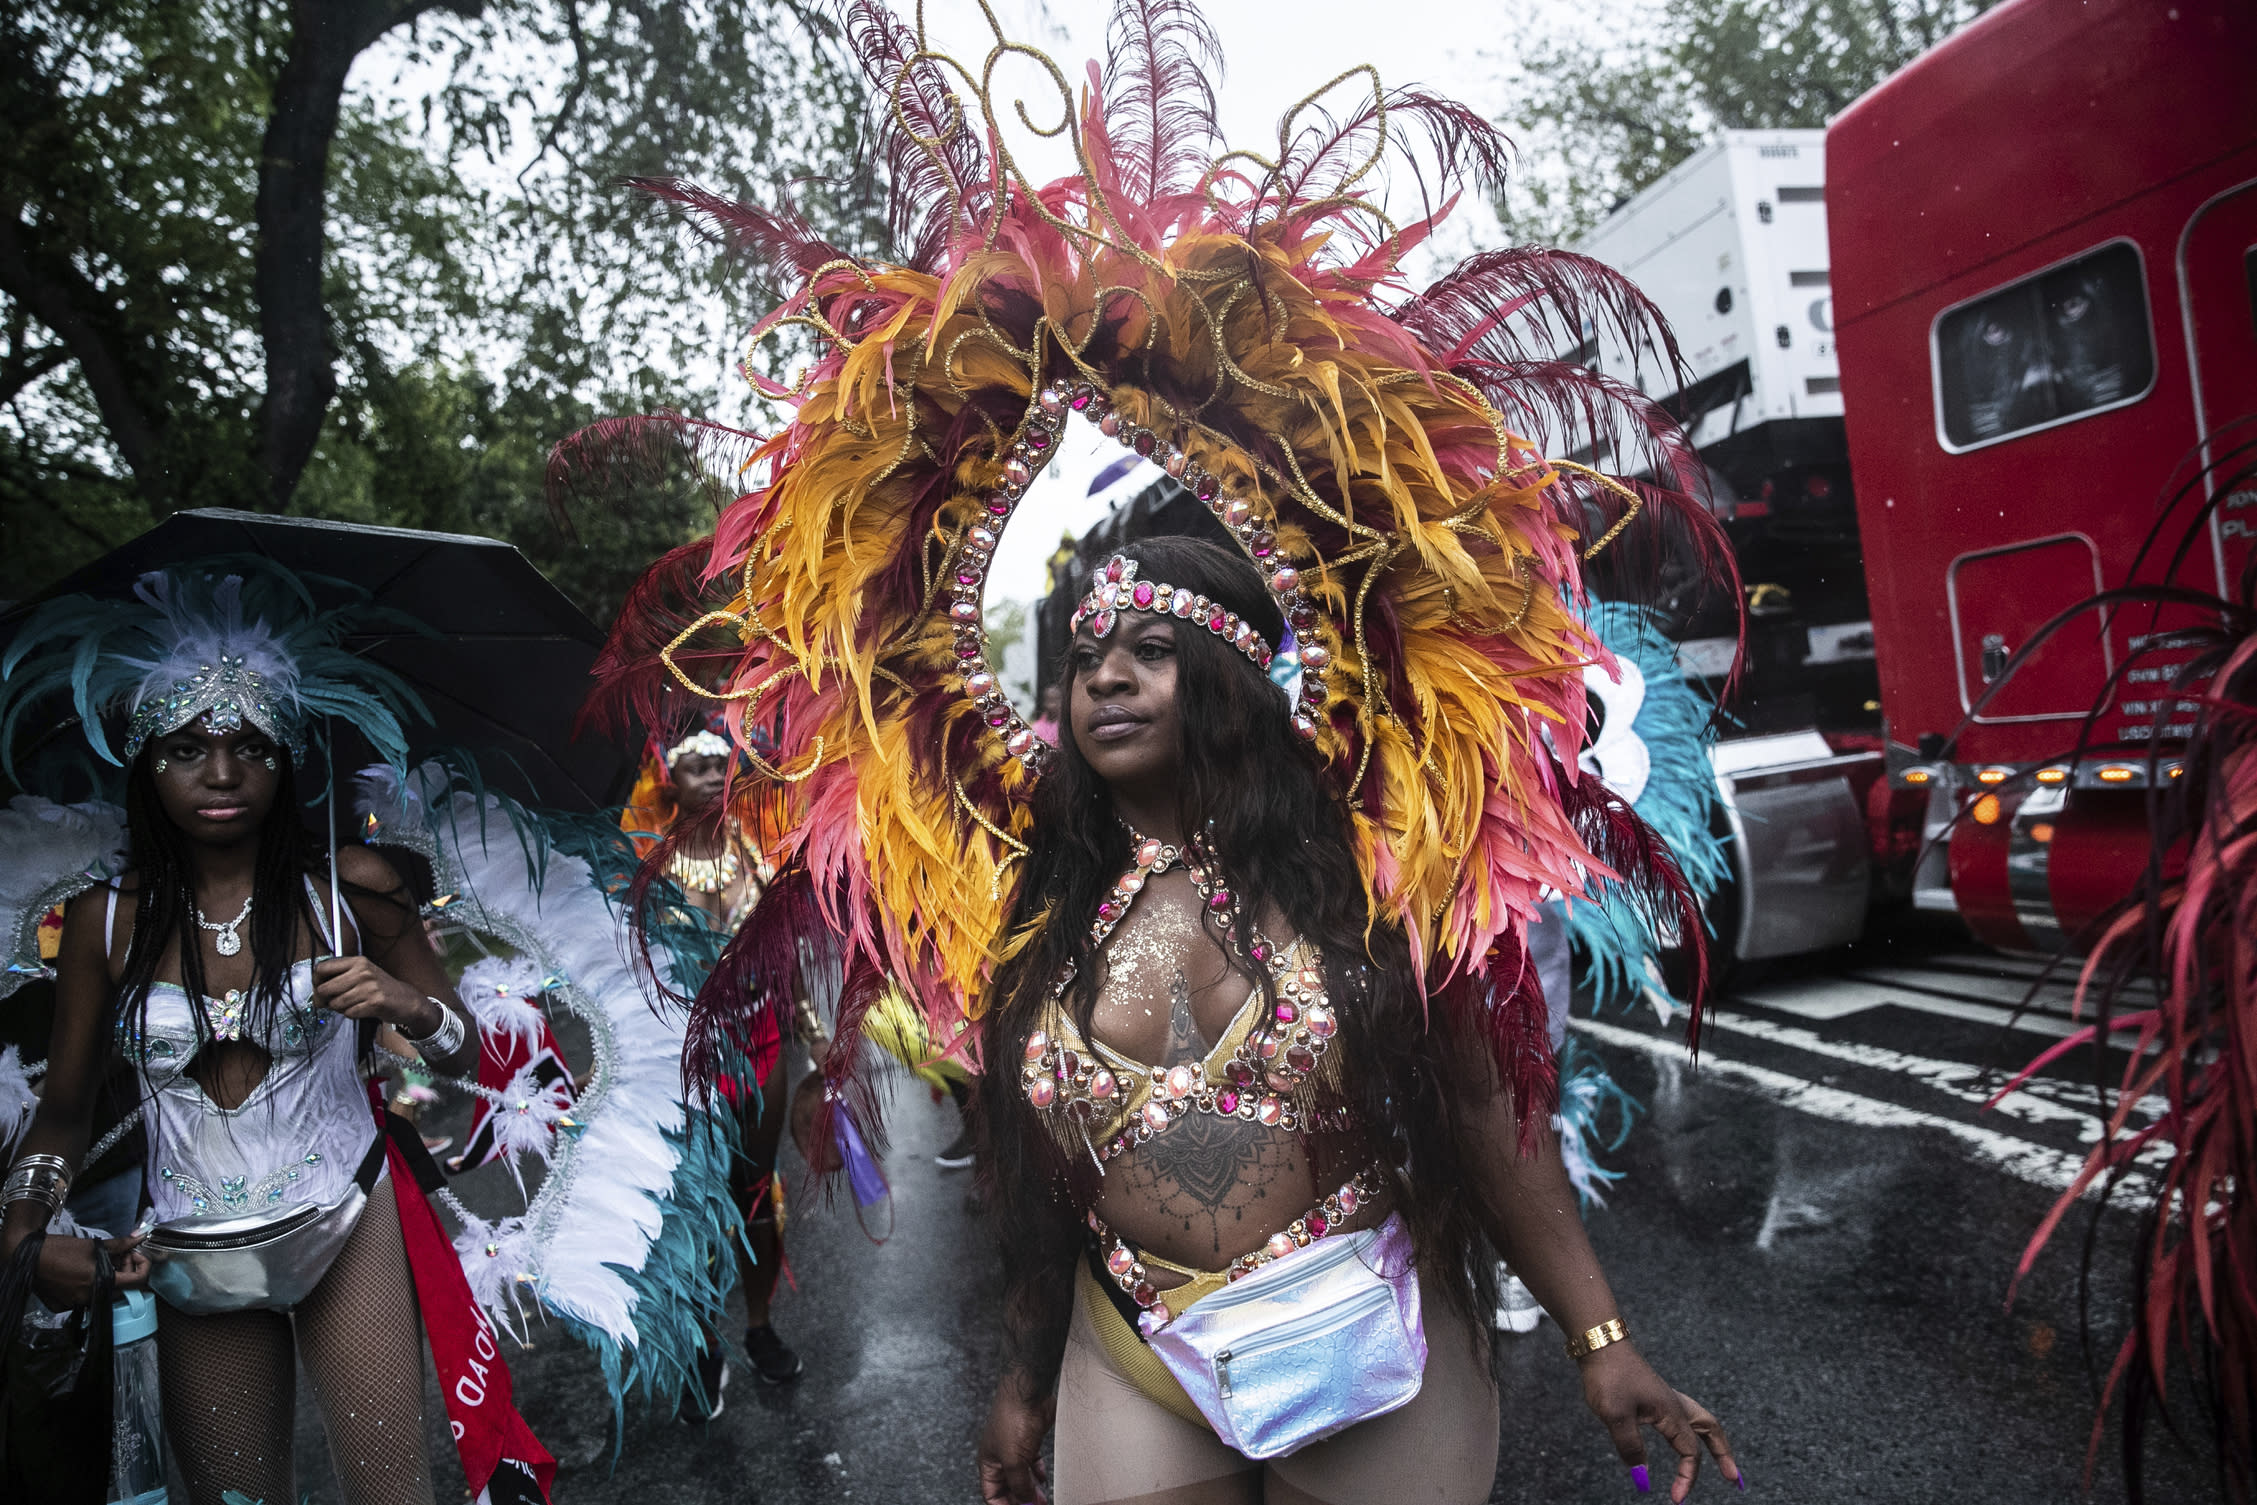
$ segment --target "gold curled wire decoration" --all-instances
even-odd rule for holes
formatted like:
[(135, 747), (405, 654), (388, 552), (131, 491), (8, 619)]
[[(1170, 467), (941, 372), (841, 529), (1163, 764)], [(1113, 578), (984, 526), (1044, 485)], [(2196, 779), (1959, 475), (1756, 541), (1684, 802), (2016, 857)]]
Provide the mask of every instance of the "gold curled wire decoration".
[(1135, 299), (1144, 307), (1148, 320), (1147, 330), (1144, 339), (1137, 348), (1148, 351), (1153, 348), (1164, 322), (1158, 308), (1142, 289), (1124, 284), (1099, 284), (1093, 290), (1092, 322), (1090, 331), (1078, 348), (1086, 349), (1089, 340), (1093, 339), (1101, 326), (1106, 301), (1113, 293), (1125, 294)]
[(748, 626), (747, 614), (726, 610), (714, 610), (703, 614), (684, 627), (659, 653), (660, 660), (669, 673), (681, 687), (702, 698), (720, 701), (731, 701), (755, 698), (760, 693), (758, 689), (720, 692), (711, 690), (691, 679), (675, 661), (674, 656), (696, 633), (709, 626), (725, 623), (738, 630), (741, 641), (748, 644), (757, 637), (780, 642), (771, 631), (756, 625)]
[(1030, 847), (1008, 834), (981, 812), (969, 796), (960, 779), (951, 781), (958, 805), (982, 829), (997, 842), (1003, 853), (991, 866), (990, 898), (999, 902), (1002, 897), (1002, 878), (1010, 864), (1029, 855)]
[(1525, 623), (1537, 594), (1537, 583), (1535, 575), (1533, 554), (1524, 552), (1518, 555), (1516, 561), (1516, 573), (1524, 593), (1523, 600), (1514, 616), (1503, 628), (1506, 633), (1518, 632)]
[(1303, 218), (1334, 209), (1344, 209), (1361, 213), (1379, 221), (1386, 231), (1384, 238), (1390, 246), (1393, 260), (1399, 263), (1402, 255), (1401, 231), (1396, 222), (1373, 202), (1361, 195), (1335, 195), (1296, 204), (1293, 211), (1294, 217)]
[[(804, 284), (811, 311), (782, 317), (764, 323), (750, 341), (739, 363), (740, 372), (751, 382), (754, 352), (786, 326), (803, 324), (816, 329), (849, 351), (856, 348), (854, 342), (834, 327), (820, 310), (815, 308), (814, 286), (828, 273), (841, 269), (853, 271), (868, 290), (874, 293), (879, 291), (878, 285), (861, 262), (851, 257), (839, 257), (818, 266), (805, 277)], [(804, 396), (804, 388), (812, 372), (811, 368), (791, 384), (796, 396)]]
[(1383, 157), (1388, 138), (1384, 87), (1375, 65), (1361, 63), (1335, 76), (1291, 106), (1279, 120), (1275, 161), (1250, 150), (1230, 150), (1213, 159), (1202, 187), (1210, 208), (1215, 208), (1208, 183), (1219, 177), (1224, 163), (1242, 159), (1261, 167), (1267, 177), (1256, 193), (1256, 208), (1268, 198), (1270, 187), (1279, 181), (1295, 135), (1294, 124), (1302, 113), (1340, 84), (1360, 73), (1369, 77), (1373, 93), (1375, 145), (1371, 156), (1357, 169), (1335, 185), (1335, 193), (1340, 195), (1375, 169)]
[(821, 312), (810, 307), (808, 310), (784, 316), (773, 321), (769, 330), (770, 335), (786, 327), (801, 325), (812, 328), (839, 347), (844, 352), (851, 353), (858, 348), (857, 342), (838, 330)]
[(1308, 394), (1266, 383), (1244, 371), (1235, 361), (1224, 337), (1221, 320), (1243, 290), (1243, 286), (1230, 290), (1221, 312), (1210, 307), (1196, 292), (1186, 299), (1189, 306), (1199, 312), (1206, 324), (1214, 354), (1221, 372), (1247, 388), (1286, 401), (1311, 402)]
[(1552, 459), (1544, 463), (1555, 469), (1563, 469), (1584, 475), (1625, 500), (1628, 505), (1627, 509), (1602, 536), (1582, 552), (1582, 557), (1586, 562), (1593, 559), (1619, 536), (1642, 511), (1644, 500), (1640, 495), (1614, 478), (1588, 466), (1564, 459)]
[[(1056, 62), (1037, 48), (1008, 39), (987, 0), (977, 0), (995, 41), (976, 74), (961, 61), (931, 48), (920, 9), (917, 26), (919, 50), (907, 60), (890, 99), (895, 122), (951, 183), (951, 229), (961, 218), (962, 194), (939, 151), (955, 134), (924, 138), (908, 125), (901, 94), (918, 64), (928, 62), (957, 74), (969, 86), (989, 132), (999, 189), (1006, 179), (1020, 191), (1023, 207), (1061, 234), (1089, 246), (1110, 248), (1165, 276), (1165, 265), (1130, 239), (1098, 181), (1098, 174), (1075, 115), (1073, 90)], [(1012, 102), (1021, 126), (1047, 140), (1064, 134), (1072, 145), (1089, 206), (1112, 234), (1059, 217), (1049, 210), (1011, 152), (1003, 134), (994, 103), (994, 72), (1003, 57), (1023, 56), (1038, 64), (1057, 90), (1062, 111), (1057, 125), (1037, 125), (1023, 97)], [(1010, 195), (998, 192), (983, 232), (983, 244), (994, 246)], [(951, 91), (948, 99), (958, 127), (963, 124), (964, 103)]]
[[(983, 118), (988, 122), (998, 161), (1023, 194), (1025, 206), (1059, 232), (1120, 252), (1159, 274), (1166, 275), (1165, 264), (1131, 239), (1099, 182), (1099, 175), (1075, 115), (1073, 91), (1056, 62), (1035, 47), (1003, 40), (998, 26), (998, 43), (983, 64), (977, 92)], [(1012, 102), (1021, 124), (1034, 134), (1047, 138), (1066, 135), (1079, 165), (1088, 202), (1112, 232), (1110, 236), (1051, 214), (1013, 156), (997, 123), (991, 94), (994, 70), (1003, 57), (1014, 54), (1028, 57), (1039, 63), (1059, 91), (1061, 106), (1060, 124), (1047, 130), (1036, 125), (1023, 98)], [(1002, 223), (1002, 196), (987, 229), (988, 244), (992, 245)], [(978, 0), (993, 27), (995, 20), (986, 0)]]
[(747, 760), (768, 777), (787, 784), (803, 782), (814, 775), (821, 767), (825, 757), (826, 743), (824, 735), (816, 734), (806, 767), (795, 773), (770, 764), (758, 754), (747, 748), (741, 749)]
[[(756, 614), (719, 610), (709, 612), (692, 622), (660, 651), (661, 662), (676, 682), (692, 694), (707, 700), (745, 703), (742, 715), (750, 716), (768, 691), (789, 678), (807, 673), (804, 659), (781, 665), (752, 687), (722, 691), (711, 690), (690, 678), (674, 660), (674, 654), (700, 629), (724, 621), (736, 627), (748, 643), (756, 638), (765, 639), (790, 652), (790, 645), (759, 622)], [(795, 774), (770, 763), (746, 745), (739, 748), (746, 760), (765, 776), (786, 783), (799, 783), (812, 776), (823, 763), (826, 745), (823, 735), (816, 735), (807, 766)]]
[(809, 290), (831, 272), (842, 269), (852, 271), (862, 282), (867, 290), (875, 293), (879, 290), (877, 284), (861, 261), (851, 256), (842, 256), (823, 263), (811, 270), (804, 281)]
[(955, 368), (957, 352), (966, 341), (976, 339), (986, 341), (1023, 363), (1031, 363), (1031, 353), (1019, 349), (991, 325), (985, 323), (961, 330), (950, 342), (943, 356), (943, 376), (955, 396), (968, 398), (972, 393), (958, 379)]

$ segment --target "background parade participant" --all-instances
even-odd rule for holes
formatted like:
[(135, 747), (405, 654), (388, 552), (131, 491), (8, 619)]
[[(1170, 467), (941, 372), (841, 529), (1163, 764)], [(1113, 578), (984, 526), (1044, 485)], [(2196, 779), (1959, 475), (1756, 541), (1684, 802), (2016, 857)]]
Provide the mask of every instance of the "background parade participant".
[[(400, 681), (338, 647), (353, 613), (312, 614), (294, 577), (248, 560), (145, 576), (132, 603), (63, 597), (34, 613), (11, 648), (4, 723), (67, 693), (95, 754), (114, 764), (103, 714), (125, 711), (126, 869), (69, 902), (57, 964), (57, 1017), (46, 1091), (8, 1185), (4, 1242), (10, 1254), (40, 1233), (86, 1144), (92, 1093), (113, 1042), (138, 1071), (149, 1127), (147, 1191), (155, 1234), (109, 1242), (118, 1287), (156, 1289), (167, 1430), (194, 1501), (296, 1498), (291, 1457), (296, 1355), (318, 1396), (345, 1491), (352, 1501), (431, 1501), (430, 1464), (423, 1451), (423, 1334), (402, 1223), (428, 1213), (372, 1118), (361, 1069), (377, 1027), (398, 1027), (438, 1069), (459, 1070), (473, 1060), (463, 1011), (424, 936), (415, 901), (387, 862), (359, 848), (328, 855), (303, 825), (296, 773), (320, 716), (346, 722), (395, 762), (406, 752), (400, 720), (417, 706)], [(95, 1296), (99, 1262), (90, 1240), (48, 1237), (38, 1251), (37, 1292), (59, 1309)], [(512, 1410), (473, 1487), (520, 1477), (532, 1489), (553, 1467)]]
[[(1582, 770), (1628, 804), (1661, 841), (1703, 912), (1731, 872), (1710, 750), (1716, 734), (1716, 705), (1677, 669), (1676, 649), (1651, 611), (1625, 602), (1599, 602), (1585, 620), (1610, 657), (1583, 669), (1592, 738), (1579, 757)], [(1666, 960), (1683, 961), (1683, 941), (1658, 935), (1657, 917), (1623, 886), (1601, 879), (1592, 898), (1581, 901), (1547, 900), (1529, 934), (1529, 953), (1547, 998), (1549, 1039), (1559, 1055), (1559, 1126), (1563, 1162), (1585, 1213), (1600, 1205), (1624, 1173), (1606, 1168), (1599, 1155), (1622, 1148), (1642, 1107), (1615, 1079), (1598, 1050), (1567, 1032), (1578, 967), (1594, 1016), (1647, 1003), (1665, 1025), (1690, 1005), (1673, 991)], [(1543, 1308), (1524, 1283), (1500, 1267), (1496, 1328), (1526, 1334), (1539, 1325)]]
[[(667, 747), (653, 746), (621, 822), (644, 855), (664, 847), (664, 871), (723, 934), (731, 934), (758, 901), (774, 871), (765, 854), (763, 808), (773, 798), (758, 781), (738, 776), (735, 748), (710, 720)], [(736, 1249), (746, 1310), (745, 1350), (763, 1383), (786, 1384), (803, 1373), (803, 1360), (773, 1329), (770, 1305), (783, 1268), (783, 1186), (776, 1172), (776, 1156), (787, 1115), (787, 1067), (781, 1051), (764, 1079), (756, 1085), (730, 1076), (723, 1090), (738, 1118), (740, 1149), (732, 1174), (732, 1189), (744, 1234)], [(800, 1044), (819, 1052), (829, 1044), (815, 1013), (802, 994), (792, 1020)], [(711, 1410), (685, 1412), (696, 1420), (717, 1416), (724, 1371), (717, 1345), (705, 1356)], [(764, 729), (755, 726), (756, 746), (768, 742)]]

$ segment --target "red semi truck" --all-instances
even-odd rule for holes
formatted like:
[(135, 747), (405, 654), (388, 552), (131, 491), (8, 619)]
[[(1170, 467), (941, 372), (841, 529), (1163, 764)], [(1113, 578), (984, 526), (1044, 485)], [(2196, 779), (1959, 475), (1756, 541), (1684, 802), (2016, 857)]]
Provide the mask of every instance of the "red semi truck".
[[(1913, 883), (1917, 904), (1957, 910), (1980, 939), (2009, 950), (2057, 951), (2129, 887), (2148, 856), (2143, 788), (2174, 773), (2171, 743), (2187, 729), (2156, 698), (2178, 659), (2167, 647), (2172, 618), (2141, 609), (2084, 617), (2040, 646), (1986, 703), (1982, 696), (2043, 623), (2102, 589), (2161, 579), (2193, 511), (2220, 488), (2205, 541), (2178, 563), (2178, 581), (2224, 594), (2240, 574), (2257, 533), (2257, 485), (2212, 462), (2257, 437), (2257, 5), (2250, 0), (2009, 0), (1853, 104), (1826, 131), (1826, 188), (1835, 333), (1887, 742), (1887, 778), (1899, 808), (1923, 806), (1927, 848)], [(2125, 671), (2079, 755), (2082, 725), (2118, 668)], [(2197, 476), (2168, 520), (2163, 503)], [(2165, 545), (2140, 555), (2160, 519)]]

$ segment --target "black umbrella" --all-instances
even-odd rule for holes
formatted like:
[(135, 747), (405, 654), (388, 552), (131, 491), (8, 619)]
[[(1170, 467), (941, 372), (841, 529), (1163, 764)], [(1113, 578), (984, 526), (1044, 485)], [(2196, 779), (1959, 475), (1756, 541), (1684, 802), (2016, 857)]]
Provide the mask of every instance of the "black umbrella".
[[(48, 594), (125, 595), (143, 573), (214, 554), (261, 554), (304, 576), (344, 580), (368, 592), (376, 605), (400, 611), (431, 628), (437, 636), (382, 631), (349, 638), (346, 646), (390, 668), (412, 684), (430, 709), (435, 725), (407, 728), (416, 750), (454, 747), (473, 753), (488, 783), (528, 804), (586, 811), (621, 802), (632, 780), (636, 761), (628, 750), (606, 739), (573, 736), (573, 725), (604, 633), (511, 545), (491, 538), (332, 522), (219, 509), (179, 512), (60, 582)], [(77, 736), (75, 726), (48, 728), (16, 751), (21, 766), (61, 733)], [(28, 603), (0, 617), (0, 647), (13, 636), (31, 607)], [(336, 588), (308, 578), (308, 589), (324, 607), (341, 604)], [(342, 766), (367, 761), (365, 749), (339, 748)]]

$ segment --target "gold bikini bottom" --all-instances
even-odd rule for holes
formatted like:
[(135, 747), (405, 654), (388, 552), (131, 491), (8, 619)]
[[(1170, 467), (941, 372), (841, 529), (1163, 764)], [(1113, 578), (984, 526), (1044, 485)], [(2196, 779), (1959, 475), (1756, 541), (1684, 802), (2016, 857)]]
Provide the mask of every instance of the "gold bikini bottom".
[[(1176, 1380), (1123, 1315), (1114, 1296), (1101, 1285), (1087, 1258), (1078, 1263), (1082, 1300), (1099, 1347), (1114, 1368), (1148, 1398), (1186, 1420), (1204, 1428), (1210, 1425)], [(1142, 1261), (1149, 1267), (1187, 1276), (1185, 1283), (1167, 1290), (1170, 1309), (1179, 1312), (1228, 1283), (1227, 1271), (1196, 1271), (1145, 1253)]]

